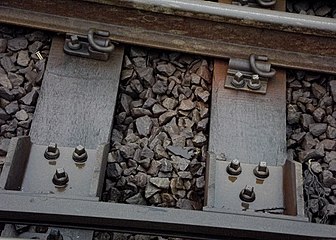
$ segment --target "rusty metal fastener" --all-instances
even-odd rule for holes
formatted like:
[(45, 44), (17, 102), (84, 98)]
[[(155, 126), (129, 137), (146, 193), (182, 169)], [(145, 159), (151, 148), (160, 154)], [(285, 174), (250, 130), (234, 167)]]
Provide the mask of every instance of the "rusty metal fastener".
[[(88, 36), (88, 41), (91, 47), (97, 51), (105, 53), (111, 53), (114, 49), (115, 47), (108, 38), (110, 35), (111, 34), (107, 31), (94, 29), (92, 28), (93, 29), (89, 29)], [(98, 44), (95, 40), (95, 35), (102, 38), (106, 38), (105, 44), (103, 45)]]
[(60, 150), (58, 148), (56, 143), (50, 143), (45, 151), (44, 156), (46, 159), (50, 160), (54, 160), (58, 158), (60, 154)]
[(240, 164), (239, 160), (235, 159), (230, 162), (231, 163), (227, 166), (227, 170), (226, 168), (228, 174), (233, 175), (238, 175), (242, 172), (242, 168)]
[(52, 180), (53, 182), (56, 186), (57, 187), (63, 187), (67, 185), (65, 184), (67, 184), (69, 180), (69, 176), (68, 175), (65, 171), (64, 168), (57, 168)]
[(61, 234), (59, 230), (53, 229), (52, 229), (47, 237), (47, 240), (63, 240), (63, 236)]
[(256, 74), (252, 75), (252, 76), (251, 80), (247, 82), (247, 86), (251, 89), (253, 90), (257, 90), (261, 88), (261, 84), (260, 80), (259, 75)]
[(84, 146), (80, 145), (78, 145), (75, 149), (73, 153), (73, 160), (78, 163), (83, 163), (87, 160), (88, 156)]
[(240, 199), (246, 202), (253, 202), (255, 200), (256, 196), (254, 191), (254, 187), (250, 186), (251, 185), (246, 185), (244, 189), (240, 192)]
[(265, 162), (260, 162), (257, 167), (253, 170), (255, 176), (261, 178), (267, 178), (269, 175), (269, 170), (267, 166), (267, 163)]
[(237, 88), (242, 88), (245, 84), (245, 82), (243, 74), (239, 71), (237, 72), (236, 72), (232, 80), (231, 81), (231, 85), (232, 85)]
[(70, 37), (70, 41), (68, 41), (68, 44), (67, 42), (69, 48), (73, 50), (79, 50), (81, 48), (81, 44), (77, 35), (71, 35)]

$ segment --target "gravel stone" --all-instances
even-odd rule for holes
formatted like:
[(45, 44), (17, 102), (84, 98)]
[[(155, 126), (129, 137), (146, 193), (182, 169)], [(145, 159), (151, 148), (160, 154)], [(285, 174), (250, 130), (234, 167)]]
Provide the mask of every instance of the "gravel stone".
[(8, 42), (8, 49), (15, 52), (17, 51), (26, 49), (28, 45), (28, 42), (26, 38), (22, 37), (18, 37), (18, 38), (9, 39)]
[(5, 138), (1, 138), (0, 141), (0, 156), (6, 156), (6, 154), (7, 154), (10, 142), (10, 139)]
[(145, 136), (145, 137), (149, 135), (151, 131), (153, 124), (151, 118), (147, 116), (144, 116), (136, 119), (136, 124), (137, 130), (140, 136)]
[(309, 126), (309, 130), (313, 135), (317, 137), (326, 132), (327, 128), (327, 124), (323, 123), (313, 123), (315, 124), (310, 124)]

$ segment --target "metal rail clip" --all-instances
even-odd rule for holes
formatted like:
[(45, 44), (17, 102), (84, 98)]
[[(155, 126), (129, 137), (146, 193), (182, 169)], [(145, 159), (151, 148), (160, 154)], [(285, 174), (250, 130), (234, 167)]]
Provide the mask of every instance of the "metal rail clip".
[(87, 36), (83, 35), (76, 35), (67, 33), (64, 46), (64, 52), (70, 55), (78, 56), (88, 58), (106, 61), (109, 57), (110, 53), (114, 50), (115, 46), (111, 42), (109, 38), (110, 33), (107, 31), (92, 29), (90, 29)]
[(233, 0), (232, 3), (232, 4), (236, 5), (245, 6), (254, 7), (269, 8), (273, 7), (276, 3), (276, 0)]
[(271, 66), (271, 65), (268, 61), (268, 56), (255, 55), (253, 54), (249, 56), (249, 60), (243, 59), (230, 59), (228, 68), (227, 75), (225, 82), (224, 87), (233, 89), (247, 91), (257, 93), (266, 94), (268, 81), (275, 76), (276, 72)]

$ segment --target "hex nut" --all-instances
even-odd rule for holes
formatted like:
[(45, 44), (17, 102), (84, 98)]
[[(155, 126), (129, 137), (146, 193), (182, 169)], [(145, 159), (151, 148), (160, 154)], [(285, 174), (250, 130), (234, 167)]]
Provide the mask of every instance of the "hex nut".
[(53, 160), (57, 159), (60, 155), (60, 150), (58, 148), (56, 143), (50, 143), (45, 151), (44, 156), (45, 158), (49, 160)]
[(67, 184), (69, 180), (69, 176), (68, 175), (65, 171), (64, 168), (58, 168), (55, 173), (53, 177), (52, 181), (55, 185), (57, 187), (63, 187), (67, 185), (65, 184)]
[(75, 149), (73, 153), (73, 160), (78, 163), (83, 163), (87, 160), (88, 156), (84, 146), (80, 145), (78, 145)]
[(254, 191), (254, 187), (250, 186), (251, 185), (246, 185), (244, 189), (241, 191), (239, 196), (242, 201), (249, 202), (253, 202), (255, 200), (256, 196)]
[(242, 168), (240, 164), (239, 160), (235, 159), (231, 161), (229, 165), (228, 165), (226, 169), (228, 174), (236, 176), (240, 174), (241, 174), (242, 170)]
[(231, 85), (237, 88), (241, 88), (244, 87), (245, 83), (244, 77), (242, 73), (238, 71), (239, 72), (236, 72), (232, 80), (231, 81)]
[(261, 87), (261, 83), (259, 75), (256, 74), (252, 75), (252, 76), (251, 80), (247, 81), (247, 85), (249, 89), (250, 88), (252, 90), (259, 90)]
[(267, 163), (265, 162), (259, 162), (258, 166), (255, 167), (253, 171), (254, 175), (259, 178), (267, 178), (269, 175), (269, 170), (267, 166)]

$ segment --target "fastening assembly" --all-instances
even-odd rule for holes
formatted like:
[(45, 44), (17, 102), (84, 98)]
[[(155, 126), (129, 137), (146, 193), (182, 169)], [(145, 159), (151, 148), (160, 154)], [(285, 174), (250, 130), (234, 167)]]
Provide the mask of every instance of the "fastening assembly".
[(260, 162), (257, 167), (253, 170), (255, 176), (259, 178), (267, 178), (269, 175), (269, 170), (267, 166), (267, 163), (265, 162)]
[(56, 173), (54, 175), (52, 180), (53, 182), (56, 186), (57, 187), (65, 187), (69, 180), (68, 174), (65, 172), (64, 168), (58, 168), (57, 170), (56, 168)]
[(73, 153), (73, 160), (78, 163), (83, 163), (87, 160), (88, 156), (84, 146), (80, 145), (78, 145), (75, 149)]
[(251, 185), (246, 185), (244, 189), (240, 192), (240, 199), (246, 202), (253, 202), (255, 200), (256, 196), (254, 191), (254, 187), (250, 186)]
[(240, 164), (239, 160), (235, 159), (230, 162), (231, 163), (227, 166), (227, 170), (226, 168), (228, 174), (233, 175), (238, 175), (242, 172), (242, 168)]
[(60, 152), (58, 148), (56, 143), (50, 143), (45, 151), (44, 156), (46, 159), (50, 160), (54, 160), (58, 158), (60, 154)]

